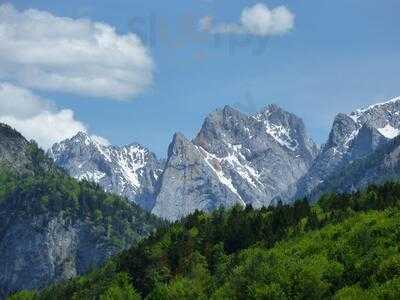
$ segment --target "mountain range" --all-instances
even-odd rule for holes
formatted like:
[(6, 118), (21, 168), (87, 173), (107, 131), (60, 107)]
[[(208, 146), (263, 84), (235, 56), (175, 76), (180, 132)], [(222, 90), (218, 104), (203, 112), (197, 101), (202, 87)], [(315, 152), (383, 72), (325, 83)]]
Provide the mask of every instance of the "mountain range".
[[(137, 144), (121, 147), (107, 146), (81, 132), (74, 137), (54, 145), (49, 152), (57, 164), (75, 178), (92, 180), (101, 185), (105, 190), (123, 195), (147, 210), (165, 219), (176, 220), (196, 210), (211, 211), (219, 206), (230, 207), (237, 203), (259, 207), (275, 204), (279, 201), (289, 202), (302, 197), (311, 197), (330, 190), (326, 181), (331, 180), (342, 171), (378, 152), (383, 153), (381, 159), (390, 154), (388, 149), (400, 132), (400, 97), (346, 114), (340, 113), (335, 117), (327, 142), (319, 148), (309, 136), (301, 119), (276, 105), (269, 105), (253, 115), (245, 114), (229, 106), (216, 110), (206, 117), (200, 130), (192, 141), (178, 132), (173, 136), (165, 160), (160, 160), (149, 150)], [(346, 184), (354, 189), (375, 181), (376, 177), (370, 176), (361, 183), (353, 183), (353, 178), (349, 178)], [(397, 156), (392, 153), (392, 166), (397, 163)], [(349, 187), (335, 186), (339, 190), (348, 191)], [(361, 175), (367, 170), (360, 170)]]
[(79, 179), (85, 178), (97, 182), (105, 189), (125, 196), (146, 209), (165, 219), (175, 220), (196, 210), (210, 211), (222, 205), (228, 207), (238, 203), (245, 205), (250, 204), (255, 207), (267, 206), (276, 199), (284, 196), (293, 195), (296, 183), (307, 171), (318, 153), (318, 148), (307, 134), (302, 120), (294, 115), (283, 110), (275, 105), (269, 105), (256, 114), (249, 116), (228, 106), (215, 111), (207, 116), (201, 130), (192, 142), (179, 133), (175, 134), (169, 147), (166, 162), (159, 160), (148, 150), (138, 145), (121, 147), (105, 146), (83, 133), (78, 133), (75, 137), (54, 145), (50, 152), (56, 163), (67, 170), (69, 174)]
[(308, 135), (301, 119), (275, 105), (269, 105), (251, 116), (228, 106), (213, 112), (206, 117), (200, 130), (192, 141), (177, 132), (173, 137), (165, 160), (157, 158), (151, 151), (136, 143), (121, 147), (106, 145), (98, 139), (82, 133), (54, 145), (46, 155), (34, 142), (27, 141), (19, 132), (4, 124), (0, 124), (0, 253), (0, 299), (13, 291), (23, 289), (35, 289), (82, 274), (106, 261), (110, 257), (133, 245), (163, 224), (159, 218), (152, 216), (150, 212), (163, 219), (174, 221), (197, 210), (209, 212), (219, 207), (248, 206), (258, 208), (305, 197), (313, 201), (330, 192), (340, 193), (355, 192), (372, 183), (376, 184), (399, 179), (400, 173), (400, 97), (346, 114), (338, 114), (335, 118), (327, 142), (319, 148)]

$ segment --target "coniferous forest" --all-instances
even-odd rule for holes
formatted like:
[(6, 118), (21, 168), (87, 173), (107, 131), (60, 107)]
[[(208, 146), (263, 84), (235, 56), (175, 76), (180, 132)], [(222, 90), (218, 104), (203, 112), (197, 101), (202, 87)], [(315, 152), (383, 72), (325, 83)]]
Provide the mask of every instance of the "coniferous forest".
[(173, 224), (165, 225), (135, 246), (110, 260), (102, 267), (84, 276), (75, 278), (63, 283), (51, 286), (41, 291), (25, 291), (12, 295), (10, 299), (286, 299), (398, 299), (400, 295), (400, 184), (392, 182), (380, 186), (372, 185), (362, 191), (351, 194), (331, 194), (323, 196), (315, 205), (310, 205), (305, 199), (290, 205), (279, 204), (273, 207), (256, 210), (251, 207), (236, 206), (230, 209), (219, 209), (210, 214), (197, 212)]

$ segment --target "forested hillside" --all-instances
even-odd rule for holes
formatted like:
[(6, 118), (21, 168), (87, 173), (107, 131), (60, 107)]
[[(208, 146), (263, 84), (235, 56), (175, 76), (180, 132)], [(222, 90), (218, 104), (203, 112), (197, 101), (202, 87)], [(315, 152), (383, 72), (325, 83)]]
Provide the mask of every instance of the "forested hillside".
[(101, 268), (83, 277), (75, 278), (62, 284), (52, 286), (39, 293), (25, 292), (15, 295), (10, 299), (232, 299), (368, 299), (398, 299), (400, 295), (400, 255), (398, 247), (400, 240), (400, 183), (387, 183), (382, 186), (371, 186), (359, 193), (338, 195), (333, 194), (322, 197), (316, 205), (311, 206), (305, 201), (296, 202), (293, 206), (279, 204), (273, 208), (255, 210), (250, 207), (242, 208), (238, 206), (228, 210), (219, 209), (210, 214), (197, 212), (178, 222), (159, 230), (129, 250), (109, 261)]
[[(90, 220), (97, 229), (99, 236), (103, 235), (111, 238), (110, 242), (121, 248), (127, 247), (143, 233), (152, 231), (155, 224), (162, 224), (157, 218), (121, 197), (104, 192), (98, 185), (88, 181), (79, 181), (69, 176), (62, 170), (52, 165), (52, 161), (34, 144), (29, 144), (28, 149), (32, 164), (26, 165), (33, 173), (29, 175), (20, 175), (5, 167), (0, 167), (0, 215), (3, 215), (0, 219), (1, 228), (6, 228), (8, 222), (17, 218), (45, 214), (49, 216), (55, 216), (62, 213), (64, 217), (69, 217), (73, 220), (84, 219)], [(133, 228), (137, 228), (136, 232)]]
[(0, 299), (17, 290), (26, 289), (42, 288), (52, 283), (68, 279), (86, 272), (104, 263), (106, 259), (133, 245), (141, 238), (148, 235), (158, 226), (162, 224), (160, 220), (124, 198), (104, 192), (98, 185), (85, 181), (80, 182), (70, 177), (62, 170), (57, 167), (34, 142), (29, 142), (21, 135), (10, 127), (0, 124), (0, 292)]

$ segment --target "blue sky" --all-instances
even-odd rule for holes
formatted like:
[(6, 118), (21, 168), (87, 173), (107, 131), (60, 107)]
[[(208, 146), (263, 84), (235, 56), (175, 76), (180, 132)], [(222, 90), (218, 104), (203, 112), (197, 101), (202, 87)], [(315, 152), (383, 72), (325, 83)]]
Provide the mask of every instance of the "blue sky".
[(32, 8), (49, 12), (55, 16), (87, 19), (106, 23), (116, 28), (118, 34), (136, 33), (148, 49), (154, 63), (153, 81), (142, 93), (125, 100), (121, 100), (39, 89), (35, 93), (56, 103), (58, 107), (74, 110), (76, 119), (86, 124), (91, 133), (105, 137), (114, 145), (138, 142), (147, 146), (159, 156), (164, 157), (173, 133), (179, 131), (192, 138), (199, 129), (205, 116), (213, 110), (227, 104), (235, 106), (246, 112), (252, 112), (270, 103), (275, 103), (302, 117), (313, 138), (319, 143), (323, 143), (327, 137), (334, 115), (338, 112), (349, 112), (353, 109), (400, 95), (400, 28), (397, 15), (400, 10), (400, 2), (395, 0), (279, 1), (270, 0), (262, 2), (271, 8), (281, 5), (286, 6), (295, 16), (294, 28), (284, 35), (265, 37), (246, 35), (224, 34), (217, 43), (215, 35), (198, 31), (198, 21), (205, 16), (213, 16), (218, 22), (237, 22), (243, 9), (261, 1), (196, 0), (178, 1), (122, 1), (26, 1), (11, 1), (17, 10)]

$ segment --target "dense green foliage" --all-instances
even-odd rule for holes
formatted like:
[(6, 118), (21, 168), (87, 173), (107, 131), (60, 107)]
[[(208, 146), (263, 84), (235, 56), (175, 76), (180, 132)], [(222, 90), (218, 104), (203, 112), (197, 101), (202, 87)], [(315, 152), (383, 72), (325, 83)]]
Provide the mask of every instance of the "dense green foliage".
[(43, 291), (40, 295), (35, 292), (24, 291), (9, 297), (8, 299), (20, 300), (25, 299), (73, 299), (92, 299), (109, 300), (113, 299), (130, 300), (138, 300), (140, 297), (130, 284), (130, 278), (126, 273), (116, 272), (116, 264), (111, 260), (102, 267), (86, 276), (72, 279), (63, 286), (63, 298), (58, 298), (61, 296), (54, 293), (54, 289), (50, 289)]
[(146, 239), (108, 262), (104, 267), (85, 276), (73, 279), (65, 283), (53, 286), (38, 294), (26, 292), (14, 295), (12, 299), (136, 299), (140, 298), (155, 299), (375, 299), (398, 299), (400, 295), (400, 183), (388, 183), (381, 186), (371, 186), (364, 191), (352, 194), (323, 196), (316, 206), (309, 206), (306, 201), (297, 202), (292, 206), (280, 204), (272, 208), (258, 210), (236, 207), (229, 210), (220, 209), (210, 214), (197, 212), (180, 221), (159, 230)]
[(106, 193), (96, 184), (85, 181), (80, 182), (70, 177), (62, 170), (53, 165), (52, 161), (34, 143), (30, 143), (27, 148), (29, 162), (26, 166), (27, 173), (18, 174), (9, 168), (0, 166), (0, 237), (3, 229), (7, 229), (8, 225), (16, 220), (43, 215), (50, 217), (61, 215), (72, 222), (83, 221), (91, 225), (99, 238), (105, 239), (117, 248), (125, 249), (142, 236), (153, 231), (156, 226), (160, 226), (161, 222), (149, 213), (119, 196)]

